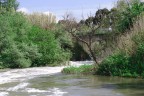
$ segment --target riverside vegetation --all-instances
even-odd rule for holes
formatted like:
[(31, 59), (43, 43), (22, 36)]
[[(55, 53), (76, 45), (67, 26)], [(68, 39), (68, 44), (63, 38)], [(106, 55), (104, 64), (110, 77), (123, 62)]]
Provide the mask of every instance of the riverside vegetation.
[(97, 10), (94, 16), (89, 16), (86, 20), (82, 20), (79, 22), (70, 14), (65, 14), (64, 19), (56, 23), (56, 17), (51, 14), (48, 15), (41, 13), (36, 12), (31, 14), (26, 14), (21, 12), (17, 12), (19, 4), (16, 0), (4, 0), (0, 2), (0, 63), (0, 68), (21, 68), (41, 66), (47, 66), (51, 64), (63, 64), (70, 60), (82, 60), (91, 59), (95, 61), (95, 65), (85, 65), (78, 67), (72, 67), (64, 68), (63, 72), (66, 73), (78, 74), (79, 72), (85, 74), (94, 74), (110, 76), (138, 77), (144, 77), (144, 41), (143, 37), (144, 35), (144, 12), (144, 4), (139, 0), (131, 0), (127, 3), (126, 0), (119, 0), (115, 6), (111, 10), (105, 9), (107, 8)]
[[(35, 21), (40, 18), (39, 14), (38, 13), (39, 18), (33, 18), (32, 22), (31, 21), (30, 16), (16, 11), (18, 7), (18, 4), (16, 0), (4, 0), (0, 2), (1, 7), (0, 12), (0, 60), (0, 68), (21, 68), (39, 66), (45, 66), (50, 64), (59, 63), (66, 61), (70, 58), (70, 52), (66, 49), (60, 46), (66, 45), (70, 42), (69, 41), (65, 42), (63, 38), (60, 38), (65, 36), (66, 37), (64, 33), (60, 32), (62, 31), (57, 32), (58, 29), (53, 30), (49, 28), (42, 28), (44, 27), (39, 25), (41, 24), (42, 25), (48, 22), (48, 20), (39, 24), (39, 22), (32, 23)], [(47, 14), (46, 16), (43, 18), (47, 18)]]
[[(113, 35), (117, 37), (115, 39), (114, 37), (115, 43), (113, 41), (114, 46), (114, 50), (109, 56), (105, 57), (99, 65), (95, 66), (93, 65), (88, 65), (94, 67), (87, 67), (91, 69), (89, 70), (95, 70), (92, 73), (99, 75), (112, 76), (133, 77), (144, 77), (144, 70), (143, 72), (144, 66), (144, 57), (143, 59), (144, 53), (144, 38), (143, 40), (144, 32), (144, 27), (143, 29), (144, 23), (144, 17), (143, 13), (144, 9), (144, 4), (138, 0), (133, 0), (128, 3), (123, 0), (120, 0), (117, 4), (117, 6), (113, 9), (117, 10), (117, 13), (114, 15), (117, 16), (119, 19), (113, 24), (115, 24), (114, 28), (117, 35)], [(73, 70), (75, 69), (77, 70), (75, 71), (83, 69), (80, 66), (78, 70), (78, 68), (70, 67), (71, 68), (66, 68), (63, 70), (67, 73), (72, 73), (70, 72), (71, 70), (73, 74), (74, 73)], [(81, 71), (78, 72), (81, 73)], [(91, 73), (91, 72), (92, 71), (88, 72)]]

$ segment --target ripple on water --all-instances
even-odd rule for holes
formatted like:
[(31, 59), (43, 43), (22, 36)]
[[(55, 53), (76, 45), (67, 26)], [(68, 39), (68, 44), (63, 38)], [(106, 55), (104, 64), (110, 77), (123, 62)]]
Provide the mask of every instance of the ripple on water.
[(67, 92), (63, 92), (58, 88), (54, 88), (50, 90), (52, 91), (52, 95), (48, 95), (50, 96), (63, 96), (63, 94), (69, 93)]
[(51, 91), (42, 90), (34, 88), (26, 88), (25, 91), (29, 93), (42, 93), (49, 92)]
[(21, 83), (13, 87), (8, 88), (7, 91), (18, 91), (19, 89), (23, 89), (29, 85), (29, 83)]

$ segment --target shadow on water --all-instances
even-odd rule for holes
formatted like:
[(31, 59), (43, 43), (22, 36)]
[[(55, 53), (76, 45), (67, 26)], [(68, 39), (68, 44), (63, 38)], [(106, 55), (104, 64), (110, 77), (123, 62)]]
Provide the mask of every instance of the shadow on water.
[(127, 94), (129, 96), (144, 96), (144, 81), (140, 81), (138, 82), (123, 83), (116, 84), (118, 85), (118, 89), (123, 93)]
[(113, 89), (115, 85), (115, 91), (118, 92), (125, 94), (127, 96), (144, 96), (144, 81), (143, 79), (129, 78), (115, 77), (105, 77), (100, 76), (96, 77), (98, 80), (98, 81), (103, 82), (102, 86), (100, 87), (104, 88)]
[(144, 82), (134, 82), (132, 83), (128, 83), (116, 84), (118, 85), (120, 89), (126, 89), (139, 90), (144, 90)]

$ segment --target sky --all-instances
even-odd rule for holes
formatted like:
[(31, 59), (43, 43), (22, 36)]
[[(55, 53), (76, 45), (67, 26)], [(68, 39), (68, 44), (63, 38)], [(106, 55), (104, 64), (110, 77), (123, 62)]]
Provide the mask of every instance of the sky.
[(23, 11), (27, 13), (38, 12), (50, 12), (56, 15), (57, 19), (62, 19), (62, 15), (63, 17), (65, 13), (68, 12), (72, 13), (77, 19), (81, 19), (83, 15), (86, 18), (87, 17), (91, 14), (92, 15), (94, 15), (96, 11), (97, 10), (101, 8), (108, 8), (108, 9), (112, 8), (117, 1), (118, 0), (17, 0), (20, 4), (19, 9), (17, 10), (22, 11)]

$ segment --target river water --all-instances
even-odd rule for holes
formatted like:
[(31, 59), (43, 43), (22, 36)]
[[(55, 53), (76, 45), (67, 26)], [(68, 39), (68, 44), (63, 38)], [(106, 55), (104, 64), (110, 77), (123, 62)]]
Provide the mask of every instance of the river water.
[(33, 68), (21, 69), (5, 70), (1, 70), (0, 73), (0, 96), (144, 96), (144, 80), (142, 79), (138, 79), (114, 77), (95, 76), (77, 75), (68, 75), (60, 73), (60, 71), (64, 68), (62, 67), (41, 67), (39, 68)]

